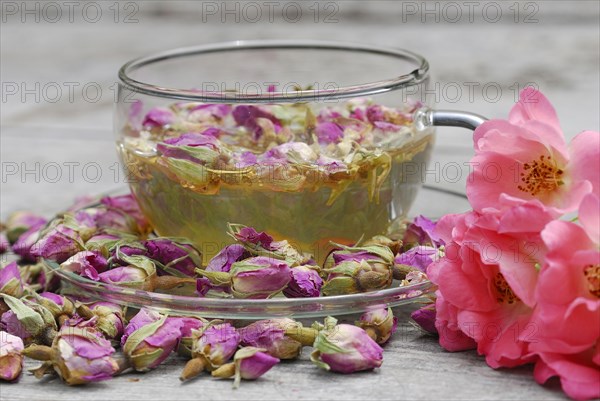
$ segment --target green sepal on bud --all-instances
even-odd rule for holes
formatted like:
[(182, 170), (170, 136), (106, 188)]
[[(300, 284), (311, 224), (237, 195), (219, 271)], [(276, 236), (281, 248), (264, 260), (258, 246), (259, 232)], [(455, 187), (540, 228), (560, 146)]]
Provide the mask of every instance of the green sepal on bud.
[(28, 336), (26, 335), (20, 336), (26, 338), (24, 342), (29, 343), (35, 342), (50, 345), (55, 337), (57, 330), (56, 320), (50, 311), (41, 305), (34, 305), (28, 306), (21, 300), (5, 294), (3, 296), (4, 301), (13, 313), (19, 322), (27, 332)]
[(340, 249), (332, 252), (325, 261), (323, 270), (327, 277), (321, 290), (325, 296), (349, 294), (384, 289), (391, 285), (393, 277), (392, 270), (394, 255), (388, 246), (379, 245), (357, 246), (349, 246), (331, 243)]
[(137, 371), (147, 371), (149, 366), (153, 366), (155, 362), (160, 358), (164, 351), (159, 348), (152, 350), (138, 350), (138, 346), (147, 338), (156, 332), (165, 322), (167, 318), (167, 315), (162, 315), (159, 319), (154, 322), (147, 324), (133, 332), (127, 339), (123, 347), (123, 351), (132, 367)]

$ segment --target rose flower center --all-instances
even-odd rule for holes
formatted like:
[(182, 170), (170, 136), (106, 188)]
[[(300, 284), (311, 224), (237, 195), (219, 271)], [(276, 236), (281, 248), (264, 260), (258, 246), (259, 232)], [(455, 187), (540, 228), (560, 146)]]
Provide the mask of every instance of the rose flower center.
[(496, 291), (497, 299), (498, 303), (503, 303), (512, 304), (520, 300), (514, 293), (507, 282), (503, 275), (499, 272), (495, 275), (493, 284)]
[(596, 296), (596, 297), (600, 298), (600, 265), (587, 265), (584, 269), (584, 275), (587, 281), (588, 289), (592, 295)]
[(562, 176), (564, 172), (559, 168), (551, 157), (542, 155), (539, 159), (523, 165), (524, 172), (520, 173), (521, 179), (521, 184), (518, 185), (518, 189), (524, 192), (529, 193), (534, 196), (548, 192), (552, 192), (561, 185), (563, 185)]

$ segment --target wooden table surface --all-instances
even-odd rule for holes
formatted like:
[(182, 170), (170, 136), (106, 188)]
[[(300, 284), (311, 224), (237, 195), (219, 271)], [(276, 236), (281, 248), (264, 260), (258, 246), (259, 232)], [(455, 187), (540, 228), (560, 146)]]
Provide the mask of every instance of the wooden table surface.
[[(491, 117), (505, 117), (514, 99), (515, 89), (533, 81), (556, 106), (566, 136), (570, 138), (584, 129), (599, 130), (600, 82), (599, 76), (600, 16), (598, 1), (475, 2), (471, 12), (463, 2), (435, 2), (383, 1), (327, 1), (302, 5), (303, 14), (298, 22), (291, 22), (293, 15), (282, 13), (285, 7), (299, 7), (299, 2), (252, 3), (262, 9), (263, 16), (256, 23), (247, 2), (227, 2), (238, 12), (239, 24), (232, 15), (222, 15), (224, 2), (173, 2), (141, 1), (123, 2), (116, 7), (112, 2), (55, 2), (63, 9), (60, 17), (41, 2), (2, 2), (0, 31), (2, 96), (0, 115), (0, 152), (2, 167), (0, 218), (4, 218), (14, 210), (28, 208), (51, 215), (77, 196), (100, 193), (124, 187), (124, 181), (118, 175), (112, 133), (113, 86), (119, 66), (134, 56), (179, 46), (242, 39), (328, 39), (409, 48), (425, 55), (432, 65), (433, 79), (439, 86), (436, 107), (469, 110)], [(396, 310), (401, 323), (397, 334), (386, 347), (383, 367), (374, 372), (346, 376), (319, 371), (308, 360), (309, 349), (296, 363), (283, 363), (256, 382), (244, 383), (239, 390), (232, 390), (229, 382), (204, 378), (182, 386), (177, 379), (182, 362), (175, 357), (151, 373), (127, 375), (108, 382), (72, 389), (55, 380), (38, 381), (26, 373), (18, 384), (0, 384), (0, 400), (61, 400), (85, 398), (90, 400), (313, 399), (368, 400), (383, 399), (504, 399), (535, 400), (564, 399), (557, 382), (541, 387), (533, 381), (531, 367), (493, 371), (475, 352), (447, 353), (439, 347), (435, 338), (424, 335), (408, 323), (409, 306)], [(451, 161), (464, 167), (457, 180), (432, 174), (427, 184), (463, 191), (467, 162), (471, 154), (470, 134), (462, 129), (440, 129), (433, 160), (442, 167)], [(464, 201), (440, 205), (436, 198), (423, 193), (413, 210), (433, 215), (465, 209)], [(501, 88), (500, 98), (482, 88)], [(459, 97), (450, 91), (454, 86), (464, 90)], [(91, 7), (102, 9), (101, 18), (97, 19)], [(336, 22), (325, 22), (325, 16), (332, 12)], [(268, 7), (273, 7), (273, 21), (269, 20)], [(99, 87), (102, 94), (95, 99), (94, 89)], [(475, 82), (472, 97), (467, 88)], [(499, 9), (502, 18), (493, 23)], [(314, 9), (320, 10), (316, 23)], [(63, 93), (51, 92), (59, 87)]]

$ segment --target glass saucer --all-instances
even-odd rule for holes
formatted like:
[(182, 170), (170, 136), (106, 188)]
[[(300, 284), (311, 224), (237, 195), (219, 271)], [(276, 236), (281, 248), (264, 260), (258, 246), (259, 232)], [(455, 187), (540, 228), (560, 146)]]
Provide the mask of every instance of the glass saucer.
[[(288, 298), (280, 297), (256, 300), (184, 296), (152, 292), (96, 282), (69, 272), (61, 270), (59, 265), (53, 261), (43, 260), (44, 265), (60, 277), (66, 293), (92, 299), (106, 301), (133, 308), (150, 308), (159, 312), (175, 315), (193, 315), (208, 318), (251, 320), (279, 317), (312, 318), (360, 313), (377, 306), (388, 306), (392, 307), (417, 302), (424, 296), (435, 291), (435, 286), (429, 281), (406, 286), (398, 286), (398, 282), (394, 282), (394, 287), (383, 290), (364, 293), (335, 296), (304, 298)], [(468, 208), (467, 200), (463, 194), (439, 188), (424, 186), (415, 201), (414, 214), (423, 214), (429, 217), (435, 217), (445, 213), (456, 212)]]

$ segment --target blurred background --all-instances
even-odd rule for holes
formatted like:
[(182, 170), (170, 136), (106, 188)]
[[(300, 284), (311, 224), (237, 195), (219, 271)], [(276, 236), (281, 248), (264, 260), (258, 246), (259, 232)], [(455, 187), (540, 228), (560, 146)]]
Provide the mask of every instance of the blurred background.
[[(2, 171), (0, 206), (0, 218), (17, 209), (32, 208), (49, 214), (65, 207), (77, 196), (98, 194), (127, 186), (118, 166), (113, 142), (112, 117), (118, 69), (125, 62), (141, 55), (176, 47), (244, 39), (325, 39), (404, 48), (420, 53), (430, 61), (433, 91), (426, 101), (434, 107), (472, 111), (488, 117), (505, 117), (521, 89), (527, 85), (537, 86), (555, 105), (568, 140), (583, 129), (598, 130), (600, 123), (600, 1), (189, 1), (5, 1), (1, 2), (0, 48), (0, 78), (1, 82), (0, 135)], [(440, 128), (428, 183), (462, 192), (472, 147), (470, 132), (460, 129)], [(443, 169), (449, 162), (461, 167), (457, 172)]]

